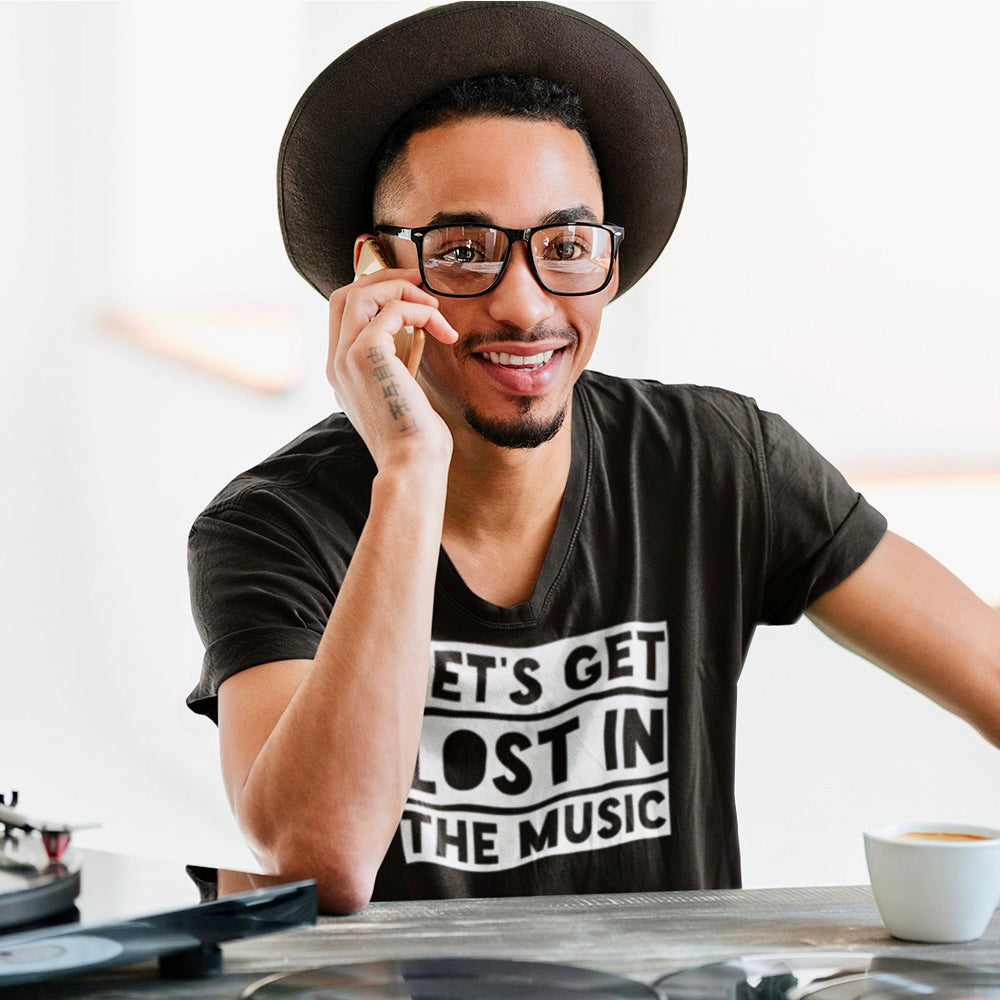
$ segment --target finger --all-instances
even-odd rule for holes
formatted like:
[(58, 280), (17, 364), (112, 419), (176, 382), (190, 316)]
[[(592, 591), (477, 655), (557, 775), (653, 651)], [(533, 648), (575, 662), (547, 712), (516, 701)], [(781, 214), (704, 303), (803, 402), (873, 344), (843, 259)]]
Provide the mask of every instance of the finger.
[(418, 268), (410, 269), (381, 270), (372, 274), (357, 277), (355, 281), (334, 290), (329, 297), (331, 333), (337, 331), (341, 325), (348, 302), (367, 302), (368, 319), (372, 318), (375, 312), (392, 298), (406, 296), (413, 300), (436, 304), (437, 299), (419, 286), (420, 277)]
[(368, 275), (359, 276), (351, 285), (346, 286), (346, 301), (368, 302), (373, 312), (395, 298), (400, 298), (437, 305), (437, 298), (422, 287), (419, 269), (384, 269)]
[(401, 327), (408, 326), (425, 329), (428, 333), (443, 343), (454, 343), (459, 335), (435, 306), (401, 300), (393, 300), (385, 305), (367, 325), (357, 340), (366, 339), (370, 335), (374, 335), (380, 340), (393, 337)]
[(353, 329), (361, 331), (368, 325), (376, 322), (375, 329), (381, 331), (388, 330), (392, 336), (403, 326), (422, 327), (442, 343), (451, 344), (457, 340), (458, 334), (439, 311), (437, 298), (405, 281), (384, 281), (363, 289), (356, 289), (346, 297), (342, 319), (342, 330)]
[[(405, 277), (395, 278), (388, 276), (388, 272), (382, 271), (375, 274), (366, 276), (347, 286), (344, 301), (345, 313), (351, 316), (364, 315), (370, 321), (378, 311), (385, 307), (390, 301), (399, 300), (438, 306), (438, 299), (415, 283)], [(419, 272), (414, 270), (413, 274), (419, 277)]]
[(410, 302), (430, 307), (437, 306), (437, 300), (406, 280), (383, 280), (375, 283), (350, 285), (341, 299), (341, 309), (337, 325), (333, 327), (334, 317), (331, 313), (331, 349), (335, 341), (349, 344), (392, 302)]

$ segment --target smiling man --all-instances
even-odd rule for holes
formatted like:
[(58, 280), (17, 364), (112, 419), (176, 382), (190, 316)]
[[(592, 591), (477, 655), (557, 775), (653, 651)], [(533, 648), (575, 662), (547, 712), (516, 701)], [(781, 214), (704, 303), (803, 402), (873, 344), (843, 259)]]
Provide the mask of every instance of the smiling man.
[[(190, 564), (195, 616), (207, 648), (202, 677), (188, 703), (219, 722), (223, 770), (232, 808), (266, 869), (318, 877), (324, 910), (352, 911), (371, 899), (737, 886), (741, 877), (733, 789), (736, 683), (756, 625), (790, 623), (806, 612), (826, 631), (1000, 740), (1000, 626), (996, 615), (927, 555), (887, 531), (884, 520), (785, 422), (730, 391), (615, 379), (587, 370), (604, 307), (643, 275), (669, 239), (684, 197), (685, 145), (679, 114), (662, 80), (635, 49), (604, 26), (564, 7), (513, 2), (448, 5), (392, 25), (340, 57), (310, 86), (288, 124), (279, 164), (279, 200), (287, 249), (296, 268), (329, 299), (329, 379), (343, 408), (223, 489), (191, 529)], [(395, 335), (406, 325), (427, 331), (415, 377), (394, 353)], [(365, 242), (373, 237), (390, 266), (352, 280)], [(392, 72), (406, 53), (408, 73)]]

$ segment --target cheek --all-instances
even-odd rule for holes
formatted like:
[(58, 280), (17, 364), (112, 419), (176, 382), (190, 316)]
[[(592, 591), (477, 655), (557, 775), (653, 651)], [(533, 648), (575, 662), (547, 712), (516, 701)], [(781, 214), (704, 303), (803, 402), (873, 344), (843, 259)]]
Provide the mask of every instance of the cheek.
[(418, 375), (420, 381), (426, 389), (438, 394), (453, 382), (456, 376), (456, 364), (454, 356), (454, 349), (452, 345), (445, 345), (433, 338), (428, 336), (425, 341), (425, 347)]
[(474, 299), (461, 299), (438, 296), (439, 310), (443, 316), (461, 335), (468, 330), (473, 328), (475, 304), (480, 300)]
[(579, 348), (581, 353), (585, 353), (588, 359), (594, 350), (599, 333), (603, 310), (603, 303), (599, 304), (595, 303), (594, 307), (579, 311), (575, 317), (575, 325), (580, 334), (580, 341)]

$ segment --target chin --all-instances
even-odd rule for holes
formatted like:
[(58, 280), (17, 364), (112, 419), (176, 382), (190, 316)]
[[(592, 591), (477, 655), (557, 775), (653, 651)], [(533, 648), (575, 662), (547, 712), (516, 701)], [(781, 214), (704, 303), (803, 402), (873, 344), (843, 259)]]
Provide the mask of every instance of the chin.
[(567, 407), (565, 403), (555, 415), (547, 420), (532, 417), (526, 414), (520, 418), (510, 419), (486, 418), (470, 407), (465, 410), (464, 417), (468, 425), (481, 437), (490, 443), (502, 448), (517, 449), (535, 448), (552, 439), (559, 431), (564, 421)]

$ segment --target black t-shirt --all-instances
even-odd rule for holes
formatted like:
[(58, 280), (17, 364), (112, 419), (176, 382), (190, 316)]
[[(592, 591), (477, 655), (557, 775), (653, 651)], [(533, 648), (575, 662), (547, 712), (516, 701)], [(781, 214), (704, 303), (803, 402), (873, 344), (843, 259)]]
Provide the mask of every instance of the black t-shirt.
[[(586, 371), (573, 392), (571, 469), (554, 536), (531, 600), (504, 609), (471, 593), (442, 549), (437, 576), (425, 715), (418, 766), (404, 816), (377, 876), (375, 899), (736, 887), (740, 880), (734, 777), (736, 684), (757, 623), (793, 623), (811, 602), (845, 578), (867, 558), (885, 531), (885, 520), (787, 423), (741, 396), (718, 389), (624, 380)], [(335, 413), (227, 487), (196, 521), (190, 537), (189, 563), (195, 619), (206, 648), (201, 680), (187, 700), (192, 710), (215, 718), (218, 685), (234, 673), (259, 663), (313, 657), (367, 514), (375, 466), (345, 416)], [(510, 558), (517, 559), (517, 525), (510, 525)]]

